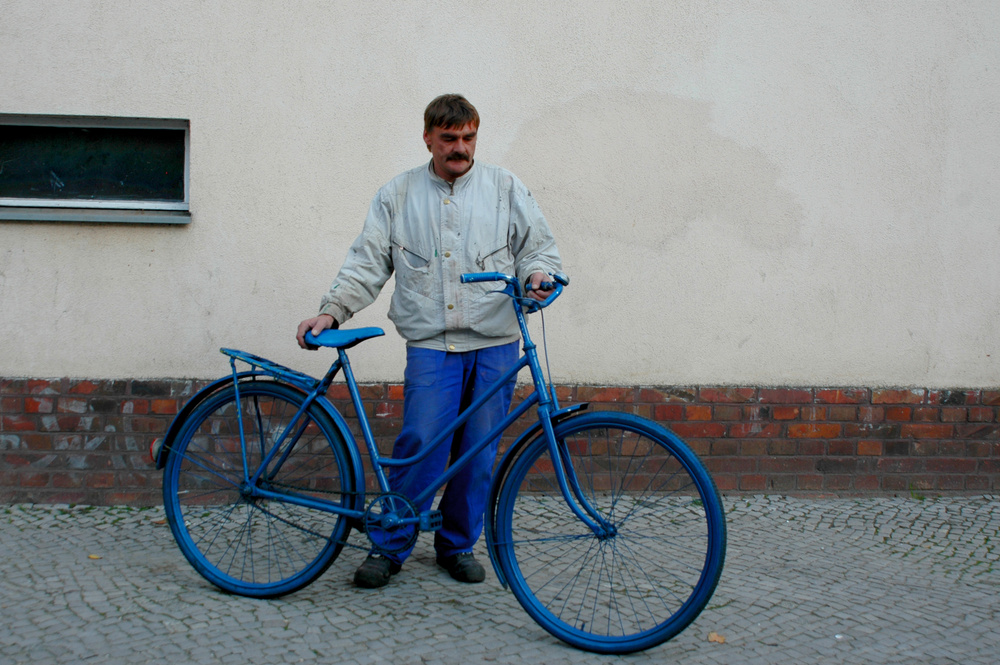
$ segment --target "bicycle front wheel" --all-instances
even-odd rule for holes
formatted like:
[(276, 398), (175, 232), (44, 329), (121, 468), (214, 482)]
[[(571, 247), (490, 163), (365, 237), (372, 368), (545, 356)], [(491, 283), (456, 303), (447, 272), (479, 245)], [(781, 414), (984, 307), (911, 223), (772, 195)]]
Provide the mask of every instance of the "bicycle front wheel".
[[(165, 467), (163, 488), (166, 516), (181, 551), (199, 573), (225, 591), (252, 597), (276, 597), (302, 588), (323, 573), (340, 552), (350, 524), (346, 518), (317, 507), (304, 507), (280, 499), (255, 496), (254, 488), (320, 500), (331, 506), (348, 507), (353, 495), (353, 467), (340, 432), (322, 409), (314, 405), (296, 420), (295, 416), (305, 398), (299, 390), (270, 381), (247, 381), (239, 384), (239, 403), (232, 385), (213, 395), (191, 414), (174, 441)], [(255, 483), (250, 482), (266, 456), (286, 432), (279, 451)]]
[(555, 434), (563, 456), (569, 459), (582, 498), (607, 524), (598, 534), (573, 513), (560, 491), (545, 435), (536, 436), (509, 464), (496, 502), (497, 554), (503, 574), (521, 605), (538, 623), (556, 637), (576, 647), (602, 653), (626, 653), (646, 649), (666, 641), (688, 626), (707, 604), (721, 575), (726, 544), (725, 519), (716, 486), (698, 459), (678, 437), (654, 423), (632, 415), (613, 412), (595, 412), (574, 416), (556, 425)]

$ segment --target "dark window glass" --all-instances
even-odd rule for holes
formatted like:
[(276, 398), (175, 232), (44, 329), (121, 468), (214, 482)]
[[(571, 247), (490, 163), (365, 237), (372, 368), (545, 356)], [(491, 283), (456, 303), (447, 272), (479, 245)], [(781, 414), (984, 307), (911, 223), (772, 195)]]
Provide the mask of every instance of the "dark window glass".
[(34, 126), (0, 124), (0, 197), (53, 200), (184, 201), (185, 131), (180, 129)]

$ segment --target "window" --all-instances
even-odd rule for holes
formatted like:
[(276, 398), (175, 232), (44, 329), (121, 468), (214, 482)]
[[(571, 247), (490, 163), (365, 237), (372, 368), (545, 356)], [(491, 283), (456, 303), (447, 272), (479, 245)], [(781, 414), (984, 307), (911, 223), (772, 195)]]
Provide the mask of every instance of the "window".
[(77, 221), (167, 223), (189, 223), (188, 173), (189, 122), (184, 120), (12, 115), (0, 115), (0, 220), (25, 221)]

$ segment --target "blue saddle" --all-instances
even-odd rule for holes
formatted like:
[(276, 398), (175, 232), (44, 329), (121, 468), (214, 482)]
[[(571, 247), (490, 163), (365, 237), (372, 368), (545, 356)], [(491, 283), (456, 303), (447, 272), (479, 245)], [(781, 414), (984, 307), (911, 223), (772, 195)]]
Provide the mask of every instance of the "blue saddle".
[(341, 330), (337, 329), (330, 329), (322, 331), (318, 336), (314, 336), (311, 332), (307, 332), (304, 338), (309, 345), (337, 348), (350, 348), (361, 342), (374, 337), (383, 336), (385, 332), (379, 327), (365, 327), (363, 328)]

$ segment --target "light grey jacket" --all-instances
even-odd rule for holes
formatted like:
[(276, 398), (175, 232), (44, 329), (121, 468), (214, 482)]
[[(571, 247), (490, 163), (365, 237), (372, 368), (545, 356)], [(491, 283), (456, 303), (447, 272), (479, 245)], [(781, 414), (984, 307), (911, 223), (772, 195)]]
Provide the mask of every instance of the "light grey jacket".
[(321, 303), (320, 313), (330, 314), (341, 324), (374, 300), (389, 277), (395, 272), (396, 283), (388, 314), (401, 336), (414, 346), (452, 351), (466, 351), (506, 343), (520, 338), (510, 298), (496, 293), (498, 283), (460, 284), (462, 273), (492, 271), (515, 275), (523, 284), (533, 272), (551, 273), (561, 270), (561, 261), (550, 228), (528, 188), (508, 170), (476, 161), (470, 171), (450, 184), (433, 173), (430, 163), (402, 173), (380, 189), (373, 200), (361, 234), (352, 244), (342, 268)]

